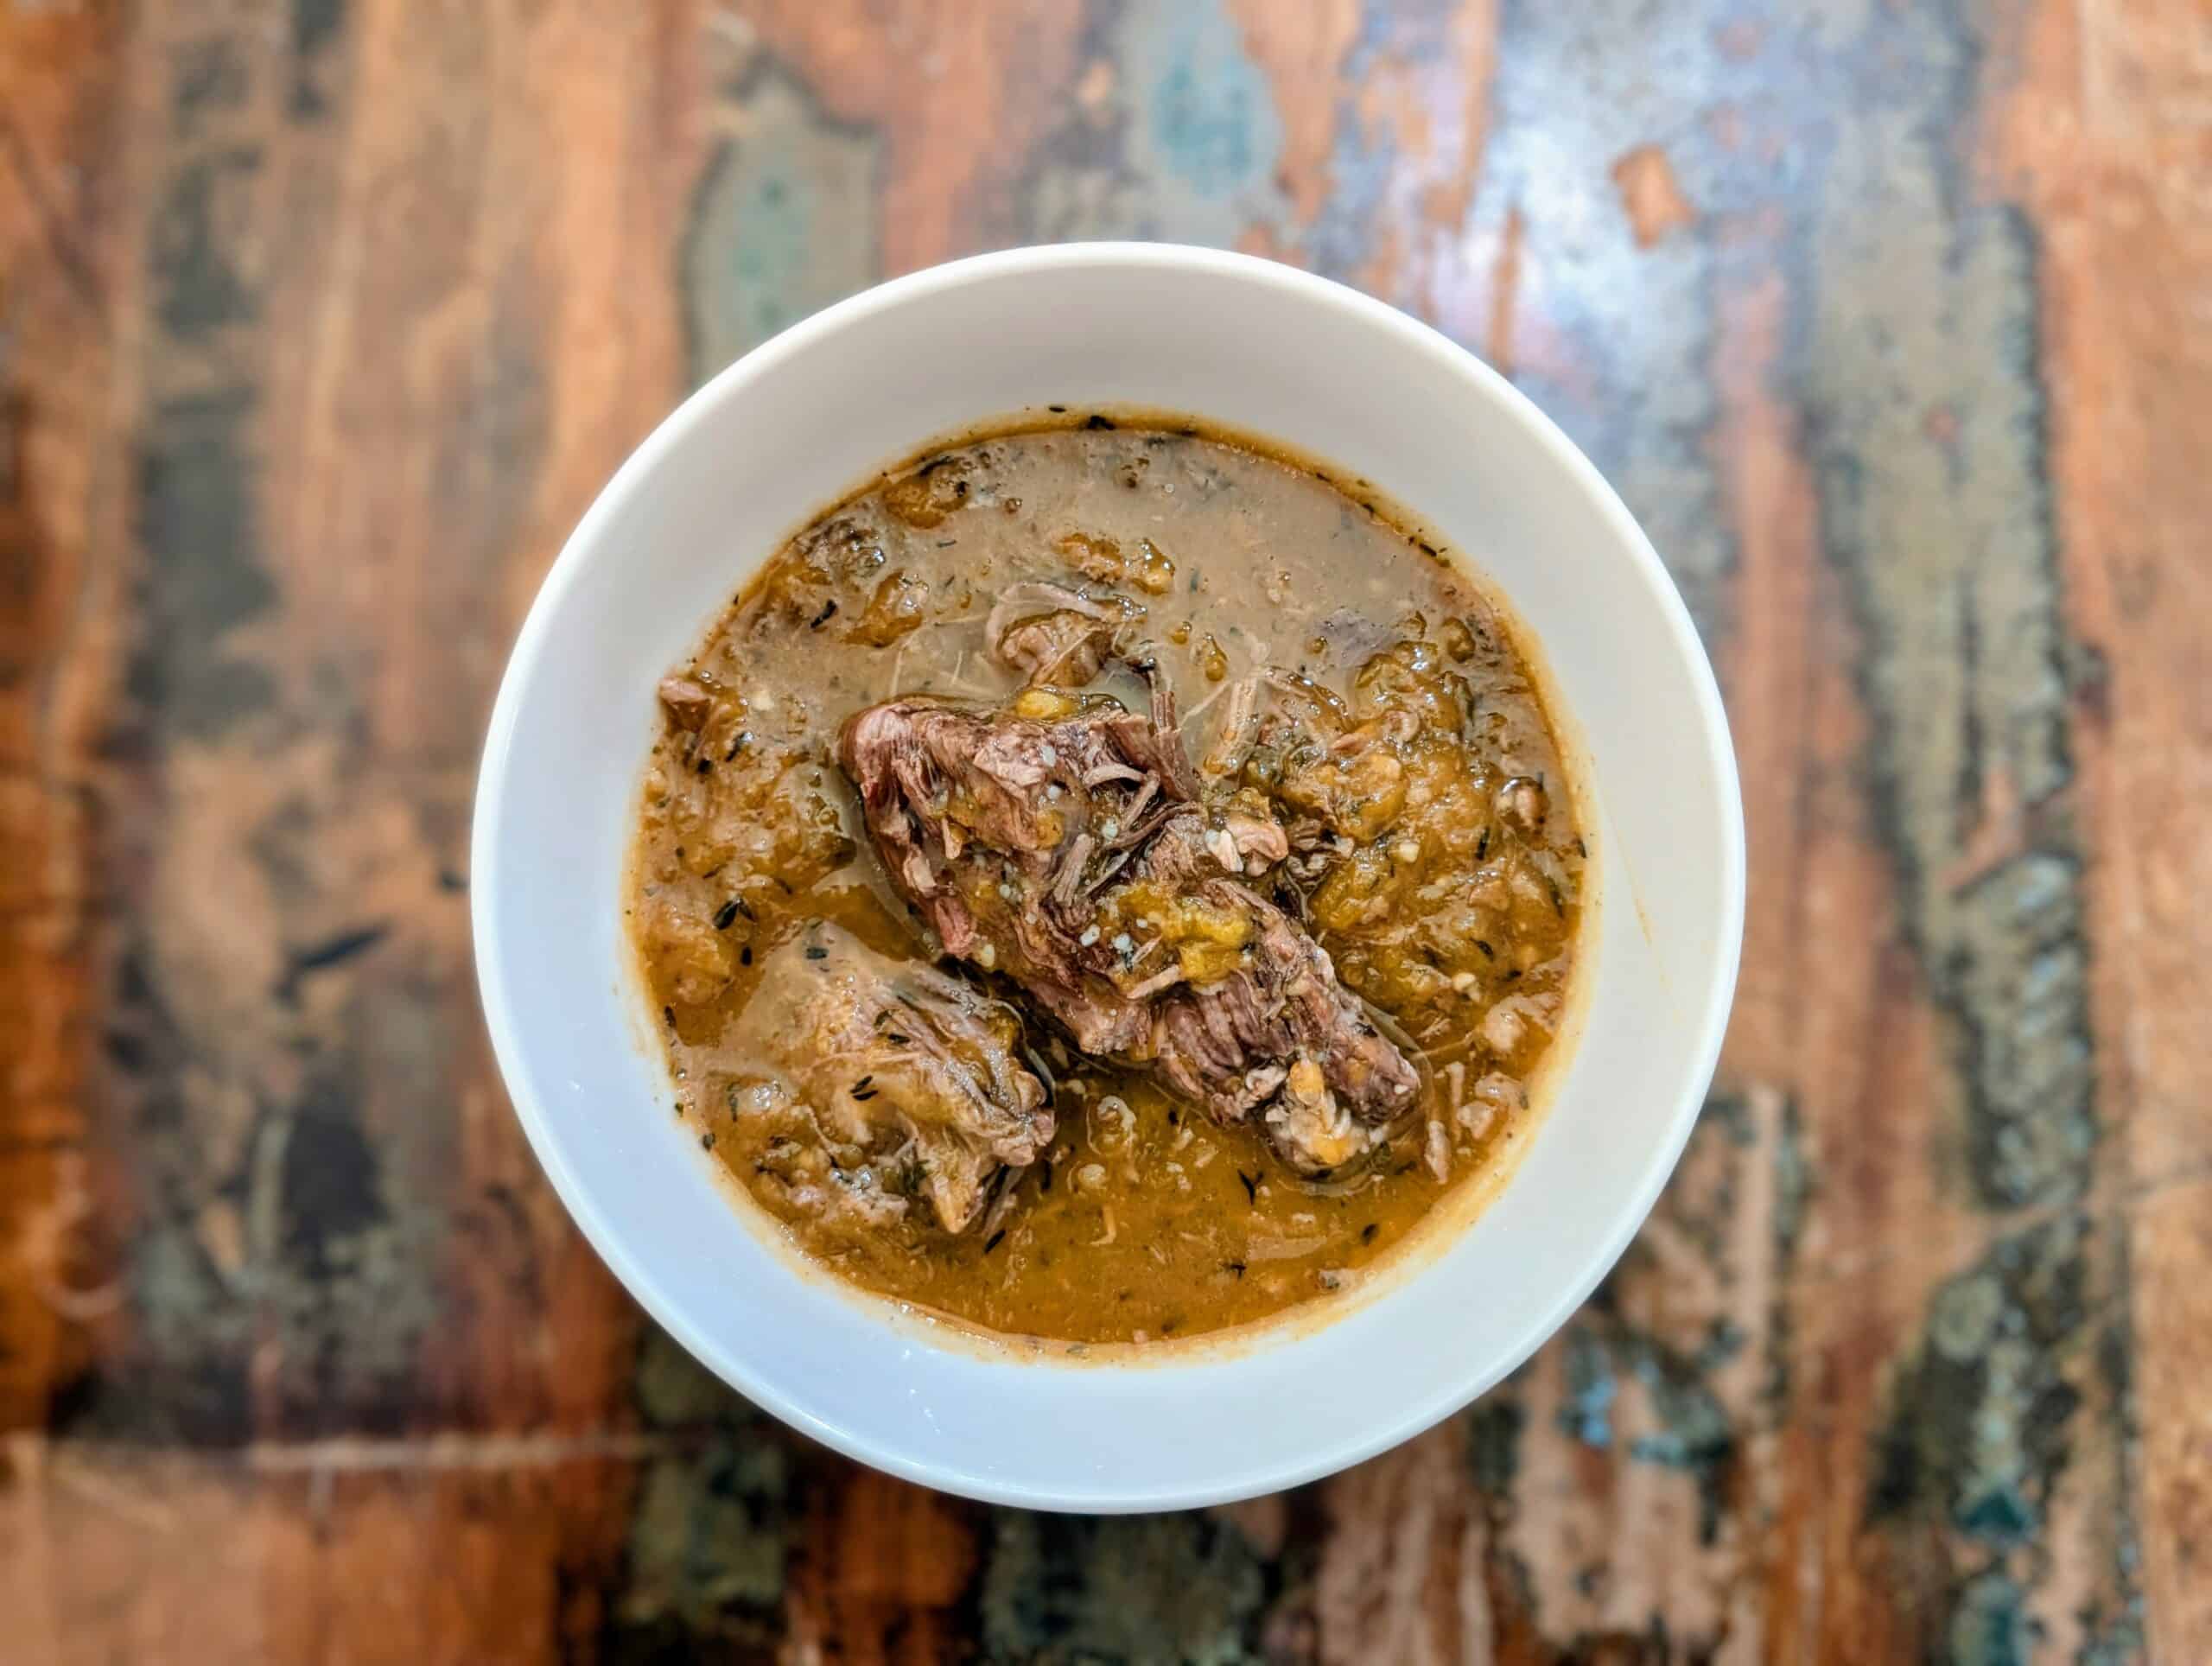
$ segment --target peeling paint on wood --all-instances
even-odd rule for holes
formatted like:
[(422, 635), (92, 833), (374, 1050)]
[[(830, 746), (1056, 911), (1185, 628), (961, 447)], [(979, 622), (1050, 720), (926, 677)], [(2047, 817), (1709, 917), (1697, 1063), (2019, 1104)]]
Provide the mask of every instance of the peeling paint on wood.
[(1268, 1586), (1262, 1564), (1236, 1528), (1198, 1515), (1090, 1519), (1003, 1511), (997, 1513), (981, 1589), (982, 1644), (993, 1657), (1049, 1662), (1125, 1659), (1191, 1661), (1222, 1666), (1256, 1657), (1256, 1625)]
[[(124, 848), (153, 855), (140, 906), (123, 928), (106, 1054), (135, 1125), (126, 1159), (141, 1218), (126, 1253), (138, 1325), (120, 1358), (79, 1387), (77, 1414), (87, 1428), (227, 1443), (245, 1440), (263, 1420), (307, 1429), (391, 1427), (437, 1307), (429, 1256), (445, 1230), (364, 1127), (362, 1032), (376, 1021), (351, 971), (335, 971), (305, 1004), (271, 999), (289, 986), (257, 956), (228, 957), (226, 939), (247, 921), (283, 935), (306, 925), (273, 882), (223, 845), (254, 828), (245, 812), (255, 799), (276, 818), (263, 829), (264, 857), (289, 850), (298, 872), (324, 865), (332, 796), (302, 791), (276, 715), (283, 675), (265, 645), (282, 595), (264, 518), (266, 287), (238, 251), (268, 248), (266, 156), (279, 64), (266, 39), (239, 18), (226, 34), (194, 34), (192, 52), (149, 51), (175, 125), (162, 147), (147, 243), (153, 332), (142, 346), (148, 395), (132, 482), (142, 603), (126, 683), (125, 745), (138, 760)], [(172, 804), (163, 792), (235, 774), (264, 784)]]
[(274, 596), (254, 503), (258, 475), (248, 459), (256, 399), (250, 385), (235, 385), (215, 395), (182, 397), (156, 409), (140, 448), (136, 497), (140, 539), (147, 557), (146, 630), (130, 670), (130, 690), (143, 708), (187, 736), (209, 740), (269, 703), (273, 691), (265, 669), (237, 653), (225, 639), (229, 632), (266, 613)]
[(1907, 892), (1909, 923), (1932, 986), (1964, 1029), (1974, 1185), (1993, 1206), (2061, 1201), (2081, 1195), (2093, 1136), (2086, 977), (2074, 862), (2055, 800), (2070, 779), (2060, 595), (2042, 462), (2044, 401), (2033, 363), (2033, 259), (2017, 212), (1959, 202), (1955, 166), (1930, 137), (1951, 105), (1968, 45), (1919, 20), (1909, 27), (1928, 33), (1916, 76), (1879, 73), (1882, 95), (1829, 159), (1813, 213), (1815, 308), (1805, 370), (1830, 551), (1853, 581), (1870, 642), (1865, 681), (1876, 728), (1875, 785)]
[(609, 1647), (618, 1656), (702, 1648), (766, 1647), (778, 1633), (792, 1513), (792, 1465), (789, 1438), (708, 1373), (656, 1326), (646, 1328), (639, 1355), (636, 1391), (645, 1428), (688, 1435), (682, 1445), (648, 1461), (639, 1476), (620, 1587), (611, 1604)]
[[(2046, 394), (2037, 357), (2037, 263), (2031, 229), (2015, 207), (1976, 199), (1961, 148), (1990, 25), (1977, 16), (1936, 10), (1892, 21), (1832, 20), (1826, 41), (1853, 100), (1806, 207), (1811, 313), (1802, 368), (1827, 548), (1850, 582), (1866, 642), (1861, 683), (1872, 722), (1872, 800), (1897, 871), (1905, 928), (1933, 999), (1953, 1022), (1966, 1199), (1988, 1211), (2078, 1209), (2097, 1182), (2088, 951), (2069, 792), (2073, 777), (2067, 641), (2045, 466)], [(1919, 1341), (1896, 1368), (1868, 1509), (1895, 1536), (1918, 1605), (1952, 1659), (2012, 1661), (2050, 1626), (2047, 1501), (2069, 1484), (2124, 1510), (2117, 1403), (2083, 1397), (2096, 1306), (2123, 1294), (2124, 1260), (2074, 1214), (2005, 1230), (1989, 1250), (1931, 1294)], [(2133, 1569), (2107, 1539), (2101, 1567), (2073, 1570), (2108, 1612), (2130, 1606)]]
[(690, 377), (698, 383), (787, 325), (872, 283), (877, 273), (874, 194), (880, 171), (880, 141), (870, 130), (830, 118), (781, 65), (760, 53), (743, 72), (728, 96), (728, 132), (721, 139), (700, 181), (684, 251), (683, 278), (690, 327)]
[[(1713, 381), (1719, 289), (1773, 257), (1753, 242), (1726, 241), (1701, 228), (1647, 242), (1620, 204), (1611, 171), (1617, 159), (1662, 139), (1676, 189), (1709, 218), (1752, 215), (1789, 183), (1789, 176), (1722, 145), (1703, 124), (1710, 111), (1760, 96), (1761, 70), (1730, 60), (1709, 29), (1656, 16), (1646, 0), (1610, 0), (1593, 7), (1504, 6), (1482, 175), (1465, 232), (1475, 268), (1443, 321), (1462, 340), (1509, 361), (1515, 378), (1600, 463), (1635, 512), (1708, 633), (1724, 623), (1724, 588), (1735, 560), (1709, 437), (1719, 414)], [(1605, 42), (1632, 41), (1635, 51), (1605, 51)]]
[(1503, 1394), (1493, 1393), (1467, 1419), (1471, 1461), (1489, 1517), (1483, 1586), (1491, 1623), (1559, 1650), (1643, 1633), (1651, 1613), (1664, 1613), (1664, 1646), (1679, 1651), (1715, 1648), (1749, 1618), (1740, 1609), (1777, 1501), (1755, 1482), (1756, 1469), (1796, 1411), (1783, 1365), (1789, 1344), (1787, 1301), (1804, 1199), (1791, 1106), (1764, 1085), (1709, 1103), (1676, 1178), (1652, 1221), (1593, 1300)]
[[(572, 514), (679, 382), (673, 353), (617, 358), (646, 390), (579, 387), (573, 347), (552, 380), (554, 302), (595, 281), (592, 259), (536, 241), (575, 207), (606, 231), (605, 194), (569, 159), (561, 205), (550, 211), (449, 163), (458, 149), (499, 168), (550, 154), (517, 142), (526, 112), (491, 116), (474, 85), (503, 19), (487, 13), (425, 62), (407, 59), (379, 14), (365, 43), (339, 7), (238, 5), (134, 13), (125, 73), (143, 92), (123, 132), (143, 183), (116, 236), (119, 296), (136, 301), (110, 399), (116, 516), (101, 557), (119, 577), (96, 649), (115, 648), (86, 766), (100, 814), (87, 850), (104, 922), (100, 1012), (70, 1043), (96, 1052), (102, 1148), (76, 1190), (99, 1201), (99, 1234), (69, 1244), (75, 1281), (96, 1248), (118, 1268), (87, 1342), (53, 1386), (55, 1425), (84, 1434), (232, 1446), (276, 1434), (405, 1431), (457, 1418), (605, 1415), (599, 1358), (626, 1345), (605, 1276), (575, 1243), (486, 1082), (466, 964), (467, 919), (448, 881), (462, 847), (480, 713), (512, 622), (503, 563), (541, 571), (557, 535), (539, 505)], [(516, 1348), (505, 1328), (551, 1326), (562, 1313), (615, 1332), (591, 1346)], [(589, 326), (593, 341), (621, 343), (649, 306), (607, 307), (607, 281)], [(519, 79), (543, 75), (549, 35), (504, 37)], [(627, 213), (652, 200), (632, 169), (622, 178)], [(590, 24), (556, 19), (588, 55)]]
[(1977, 1266), (1946, 1282), (1931, 1303), (1921, 1354), (1897, 1388), (1898, 1418), (1885, 1437), (1884, 1457), (1867, 1508), (1877, 1519), (1913, 1510), (1947, 1516), (1951, 1528), (1967, 1541), (2000, 1552), (2022, 1547), (2038, 1536), (2052, 1474), (2063, 1463), (2065, 1430), (2081, 1397), (2063, 1376), (2069, 1351), (2082, 1337), (2085, 1300), (2082, 1223), (2069, 1218), (1999, 1243)]
[(1289, 213), (1275, 171), (1285, 137), (1271, 96), (1222, 0), (1112, 0), (1096, 9), (1087, 31), (1075, 94), (1058, 129), (1046, 138), (1017, 192), (1016, 224), (1025, 238), (1039, 241), (1124, 237), (1228, 245), (1253, 226), (1281, 227)]

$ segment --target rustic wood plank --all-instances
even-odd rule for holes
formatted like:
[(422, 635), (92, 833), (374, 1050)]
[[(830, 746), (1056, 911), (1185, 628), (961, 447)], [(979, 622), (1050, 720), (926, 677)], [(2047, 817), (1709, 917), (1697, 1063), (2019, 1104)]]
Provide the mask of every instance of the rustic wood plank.
[[(157, 3), (0, 13), (0, 1407), (12, 1438), (0, 1485), (0, 1598), (47, 1659), (173, 1652), (272, 1657), (1206, 1658), (1482, 1660), (2192, 1658), (2212, 1631), (2202, 1381), (2208, 1148), (2195, 1028), (2204, 985), (2201, 563), (2212, 162), (2201, 6), (1742, 9), (1067, 0), (1040, 7), (493, 4)], [(550, 554), (613, 464), (688, 384), (803, 314), (894, 270), (1014, 240), (1150, 235), (1256, 249), (1363, 283), (1491, 355), (1563, 421), (1650, 527), (1714, 648), (1736, 722), (1753, 846), (1743, 992), (1710, 1110), (1654, 1220), (1600, 1294), (1534, 1363), (1464, 1417), (1343, 1478), (1230, 1511), (1091, 1523), (968, 1507), (859, 1472), (765, 1422), (636, 1319), (537, 1178), (483, 1053), (467, 980), (465, 829), (477, 733), (507, 637)]]
[(91, 12), (16, 10), (0, 17), (0, 1432), (45, 1425), (58, 1392), (85, 1366), (92, 1332), (116, 1306), (92, 1174), (96, 1146), (86, 1068), (100, 1010), (96, 969), (97, 886), (86, 855), (99, 816), (90, 766), (99, 676), (118, 618), (111, 576), (96, 550), (115, 537), (113, 461), (104, 453), (117, 278), (111, 193), (115, 95), (113, 20)]
[(77, 1394), (86, 1428), (218, 1442), (284, 1434), (598, 1421), (628, 1373), (630, 1310), (569, 1230), (507, 1116), (479, 1036), (467, 969), (465, 824), (479, 733), (504, 647), (533, 582), (600, 480), (680, 388), (678, 314), (666, 275), (696, 156), (677, 114), (696, 101), (694, 57), (668, 54), (652, 18), (612, 19), (590, 9), (458, 9), (434, 21), (402, 5), (296, 13), (232, 3), (142, 9), (126, 54), (127, 263), (147, 286), (118, 374), (118, 436), (129, 459), (132, 626), (112, 709), (102, 899), (116, 925), (105, 1084), (119, 1119), (106, 1155), (129, 1209), (126, 1324)]
[[(1916, 21), (1904, 39), (1762, 23), (1667, 40), (1663, 77), (1587, 52), (1591, 19), (1508, 17), (1470, 244), (1496, 264), (1457, 286), (1460, 332), (1498, 347), (1623, 485), (1719, 643), (1744, 758), (1754, 849), (1751, 939), (1720, 1099), (1657, 1218), (1602, 1297), (1508, 1397), (1517, 1468), (1505, 1493), (1506, 1554), (1525, 1574), (1514, 1625), (1560, 1647), (1627, 1646), (1653, 1614), (1648, 1648), (1974, 1653), (2038, 1624), (2057, 1642), (2127, 1624), (2122, 1546), (2080, 1528), (2123, 1504), (2119, 1410), (2095, 1378), (2117, 1259), (2109, 1234), (2047, 1224), (2039, 1212), (2094, 1188), (2082, 1140), (2087, 1018), (2075, 891), (2029, 883), (2067, 873), (2065, 849), (1974, 892), (1955, 750), (1993, 711), (2062, 731), (2070, 721), (2063, 684), (2044, 684), (2031, 634), (2056, 635), (2048, 537), (2003, 541), (2000, 518), (2038, 489), (2032, 455), (2000, 448), (2042, 421), (2033, 366), (2015, 361), (2010, 382), (1947, 387), (1973, 359), (1916, 347), (1892, 372), (1876, 344), (1938, 321), (2001, 344), (2032, 295), (2015, 280), (1952, 284), (1944, 245), (2005, 235), (2005, 218), (1939, 194), (1969, 130), (1947, 76), (1976, 43)], [(1945, 1364), (1948, 1316), (1986, 1302), (1999, 1326), (2044, 1326), (2026, 1377), (2001, 1383)], [(2065, 1005), (2039, 1058), (1994, 1059), (2055, 976)], [(1946, 486), (1945, 404), (1976, 413), (1982, 477)], [(1948, 633), (1926, 633), (1961, 598), (1930, 593), (1935, 556), (1979, 588)], [(1612, 168), (1561, 181), (1549, 135), (1564, 129)], [(1990, 756), (2022, 772), (2049, 741), (1991, 724)], [(1980, 1452), (1942, 1433), (1969, 1408), (2002, 1434)], [(1640, 218), (1636, 181), (1663, 167), (1670, 211)], [(2055, 939), (2012, 912), (2020, 886), (2058, 921)], [(1764, 164), (1815, 146), (1821, 166), (1794, 180)], [(2050, 1579), (2037, 1543), (2069, 1544), (2068, 1579)], [(2063, 1463), (2034, 1431), (2054, 1418), (2073, 1441)], [(2037, 1294), (2042, 1274), (2077, 1296), (2088, 1279), (2089, 1307)], [(1977, 636), (2019, 657), (1977, 668)], [(2042, 1100), (2021, 1083), (2074, 1085)]]
[(597, 1593), (609, 1536), (603, 1500), (622, 1495), (607, 1479), (634, 1466), (634, 1453), (557, 1445), (386, 1451), (341, 1443), (304, 1452), (241, 1451), (219, 1456), (70, 1443), (57, 1447), (18, 1435), (0, 1456), (10, 1483), (0, 1501), (0, 1585), (9, 1598), (10, 1659), (43, 1666), (122, 1658), (448, 1663), (553, 1659), (598, 1638), (602, 1618)]
[[(9, 1425), (197, 1445), (454, 1428), (591, 1431), (630, 1416), (637, 1319), (544, 1187), (507, 1112), (480, 1035), (467, 968), (465, 823), (480, 728), (505, 643), (537, 576), (601, 480), (683, 385), (672, 251), (700, 152), (684, 126), (699, 60), (661, 32), (684, 21), (538, 7), (424, 16), (413, 8), (189, 4), (8, 16), (9, 161), (0, 192), (10, 388), (35, 394), (31, 426), (11, 423), (5, 563), (36, 604), (7, 618), (8, 874), (36, 883), (8, 912), (8, 1268), (0, 1332)], [(650, 1466), (576, 1465), (529, 1495), (592, 1548), (591, 1606), (620, 1583), (632, 1500)], [(363, 1589), (403, 1593), (435, 1566), (403, 1546), (470, 1532), (474, 1494), (429, 1488)], [(344, 1590), (302, 1593), (313, 1650), (251, 1627), (250, 1601), (221, 1623), (276, 1658), (343, 1650)], [(144, 1614), (206, 1606), (188, 1559), (149, 1564)], [(97, 1604), (56, 1634), (89, 1656), (129, 1643)], [(101, 1555), (99, 1519), (79, 1512), (49, 1542), (62, 1562)], [(255, 1504), (239, 1526), (278, 1547), (299, 1523)], [(427, 1651), (462, 1658), (469, 1631)]]
[(2059, 401), (2052, 459), (2075, 626), (2088, 651), (2082, 755), (2089, 791), (2090, 887), (2102, 1083), (2116, 1114), (2117, 1170), (2132, 1291), (2127, 1346), (2113, 1358), (2140, 1444), (2133, 1480), (2147, 1639), (2153, 1659), (2192, 1658), (2212, 1639), (2212, 1584), (2201, 1573), (2202, 1547), (2212, 1542), (2212, 1430), (2206, 1419), (2206, 1171), (2211, 1161), (2201, 1039), (2212, 932), (2196, 900), (2212, 877), (2212, 852), (2197, 825), (2212, 779), (2212, 742), (2197, 712), (2209, 668), (2202, 633), (2190, 626), (2212, 596), (2201, 546), (2212, 492), (2201, 462), (2212, 352), (2196, 322), (2212, 296), (2211, 58), (2202, 7), (2140, 3), (2115, 9), (2044, 6), (2024, 19), (2012, 45), (2018, 80), (1985, 149), (1984, 167), (2035, 203), (2043, 238), (2044, 330)]

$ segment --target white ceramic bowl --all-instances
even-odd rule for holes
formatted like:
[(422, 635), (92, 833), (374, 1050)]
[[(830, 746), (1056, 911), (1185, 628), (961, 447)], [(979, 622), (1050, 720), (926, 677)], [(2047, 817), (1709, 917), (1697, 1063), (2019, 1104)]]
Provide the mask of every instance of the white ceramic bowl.
[[(881, 1469), (948, 1491), (1015, 1504), (1098, 1511), (1198, 1505), (1295, 1485), (1391, 1447), (1464, 1405), (1525, 1359), (1588, 1294), (1641, 1224), (1685, 1142), (1713, 1071), (1736, 974), (1745, 880), (1741, 811), (1732, 754), (1715, 684), (1684, 607), (1649, 544), (1599, 474), (1522, 395), (1446, 338), (1353, 290), (1258, 259), (1176, 246), (1102, 244), (1018, 250), (924, 270), (828, 308), (745, 357), (682, 405), (624, 465), (572, 535), (530, 612), (499, 692), (482, 766), (474, 834), (474, 925), (481, 991), (499, 1060), (526, 1133), (559, 1194), (601, 1256), (658, 1320), (738, 1390), (812, 1437)], [(799, 1268), (739, 1210), (671, 1107), (671, 1088), (621, 942), (620, 877), (662, 671), (688, 653), (747, 577), (797, 526), (875, 471), (950, 429), (1046, 403), (1164, 407), (1268, 436), (1368, 479), (1469, 556), (1536, 637), (1587, 782), (1599, 902), (1583, 942), (1584, 1030), (1517, 1174), (1473, 1224), (1337, 1317), (1212, 1349), (1192, 1343), (1153, 1364), (1102, 1364), (976, 1346)]]

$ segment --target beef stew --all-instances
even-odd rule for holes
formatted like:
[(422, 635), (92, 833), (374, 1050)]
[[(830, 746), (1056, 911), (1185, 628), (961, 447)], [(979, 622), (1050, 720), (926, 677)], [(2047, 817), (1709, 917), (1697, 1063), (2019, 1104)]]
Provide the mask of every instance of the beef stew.
[(639, 802), (627, 925), (668, 1046), (681, 1116), (801, 1253), (865, 1288), (988, 1330), (1082, 1345), (1185, 1338), (1256, 1320), (1346, 1288), (1529, 1135), (1531, 1086), (1567, 1017), (1588, 855), (1576, 799), (1524, 645), (1461, 566), (1353, 480), (1192, 423), (1058, 411), (936, 449), (838, 504), (789, 541), (659, 691), (664, 719)]

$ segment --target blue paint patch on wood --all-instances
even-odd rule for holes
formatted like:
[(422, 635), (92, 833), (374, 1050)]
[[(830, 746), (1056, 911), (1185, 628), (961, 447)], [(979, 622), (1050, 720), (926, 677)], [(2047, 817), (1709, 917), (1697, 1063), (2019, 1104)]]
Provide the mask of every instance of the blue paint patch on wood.
[(2056, 1490), (2073, 1455), (2081, 1378), (2090, 1370), (2088, 1226), (2081, 1217), (2068, 1217), (2006, 1237), (1936, 1292), (1919, 1341), (1891, 1386), (1890, 1417), (1878, 1440), (1867, 1509), (1870, 1522), (1942, 1523), (1950, 1551), (1945, 1561), (1931, 1561), (1921, 1539), (1913, 1577), (1929, 1584), (1948, 1613), (1952, 1644), (1973, 1643), (1957, 1659), (2006, 1660), (2018, 1595), (1998, 1599), (2044, 1567), (2039, 1548)]
[(1564, 1339), (1565, 1390), (1557, 1415), (1562, 1430), (1580, 1443), (1594, 1450), (1608, 1450), (1612, 1443), (1611, 1414), (1618, 1389), (1609, 1352), (1588, 1326), (1578, 1326), (1567, 1332)]
[(715, 148), (696, 191), (681, 259), (690, 378), (696, 385), (792, 322), (876, 281), (879, 265), (877, 232), (881, 145), (874, 130), (832, 119), (807, 89), (774, 60), (762, 56), (734, 85), (722, 108), (728, 131)]
[[(1399, 159), (1395, 130), (1387, 115), (1371, 123), (1366, 118), (1356, 97), (1349, 92), (1338, 98), (1328, 172), (1328, 191), (1303, 246), (1304, 258), (1313, 270), (1345, 282), (1356, 282), (1376, 253), (1378, 219)], [(1459, 52), (1448, 7), (1433, 3), (1389, 5), (1370, 0), (1362, 11), (1358, 29), (1340, 67), (1340, 80), (1346, 88), (1359, 89), (1384, 67), (1386, 57), (1408, 63), (1451, 57)]]
[(1205, 6), (1177, 6), (1162, 15), (1154, 8), (1136, 8), (1126, 43), (1125, 72), (1151, 79), (1140, 95), (1147, 117), (1136, 130), (1156, 157), (1163, 176), (1211, 200), (1230, 200), (1268, 180), (1281, 137), (1268, 86), (1221, 10)]
[[(1717, 107), (1759, 100), (1772, 88), (1772, 70), (1731, 61), (1701, 19), (1660, 18), (1647, 0), (1596, 0), (1588, 4), (1510, 3), (1503, 9), (1483, 172), (1468, 225), (1485, 240), (1503, 248), (1510, 217), (1521, 217), (1520, 302), (1500, 343), (1515, 378), (1599, 465), (1643, 525), (1708, 637), (1725, 626), (1725, 586), (1737, 558), (1712, 436), (1721, 410), (1713, 378), (1719, 289), (1758, 276), (1772, 251), (1720, 245), (1700, 224), (1641, 249), (1609, 170), (1611, 162), (1643, 145), (1660, 146), (1685, 195), (1705, 222), (1781, 200), (1795, 184), (1794, 167), (1759, 168), (1714, 141), (1706, 118)], [(1514, 344), (1540, 333), (1560, 342), (1557, 354), (1529, 362)]]
[(1565, 1335), (1567, 1389), (1558, 1416), (1562, 1430), (1586, 1447), (1604, 1451), (1614, 1445), (1613, 1419), (1624, 1376), (1641, 1389), (1655, 1427), (1629, 1442), (1629, 1459), (1682, 1472), (1690, 1476), (1698, 1494), (1700, 1543), (1714, 1544), (1739, 1452), (1731, 1414), (1707, 1382), (1707, 1374), (1740, 1349), (1742, 1339), (1723, 1325), (1713, 1327), (1699, 1353), (1688, 1357), (1620, 1319), (1603, 1290)]
[(1132, 237), (1229, 247), (1256, 226), (1294, 236), (1288, 205), (1276, 175), (1284, 136), (1267, 78), (1246, 52), (1240, 31), (1219, 0), (1124, 0), (1096, 8), (1079, 54), (1110, 90), (1100, 101), (1074, 103), (1063, 123), (1041, 145), (1016, 190), (1015, 229), (1026, 238), (1038, 241)]

